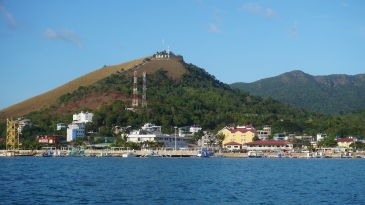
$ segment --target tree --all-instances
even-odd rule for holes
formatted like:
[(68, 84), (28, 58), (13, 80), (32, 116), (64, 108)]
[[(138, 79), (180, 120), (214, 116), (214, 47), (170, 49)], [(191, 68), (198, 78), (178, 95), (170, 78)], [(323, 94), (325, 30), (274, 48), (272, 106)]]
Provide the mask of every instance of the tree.
[(216, 136), (216, 138), (217, 142), (216, 142), (220, 148), (221, 149), (222, 148), (222, 144), (226, 137), (226, 135), (222, 133), (218, 133)]
[(258, 136), (255, 136), (251, 139), (254, 141), (259, 141), (260, 140)]

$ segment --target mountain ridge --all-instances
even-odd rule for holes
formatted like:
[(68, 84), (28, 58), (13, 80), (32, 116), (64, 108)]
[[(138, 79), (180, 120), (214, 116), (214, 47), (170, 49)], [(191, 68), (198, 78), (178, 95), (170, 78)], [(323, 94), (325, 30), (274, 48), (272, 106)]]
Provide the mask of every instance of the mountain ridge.
[(277, 100), (291, 105), (296, 107), (305, 109), (313, 112), (317, 111), (330, 114), (343, 113), (348, 113), (351, 111), (364, 108), (365, 100), (365, 74), (350, 75), (342, 74), (336, 74), (321, 76), (313, 76), (298, 70), (284, 73), (278, 76), (263, 79), (250, 83), (241, 83), (239, 82), (230, 84), (231, 87), (241, 89), (255, 95), (266, 98), (270, 97)]

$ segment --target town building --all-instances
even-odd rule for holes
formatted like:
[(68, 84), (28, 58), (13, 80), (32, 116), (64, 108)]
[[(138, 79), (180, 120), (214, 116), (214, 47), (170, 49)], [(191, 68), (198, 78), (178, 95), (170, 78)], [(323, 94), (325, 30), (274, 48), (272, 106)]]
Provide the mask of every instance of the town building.
[(274, 151), (274, 150), (283, 151), (292, 151), (294, 143), (285, 141), (283, 140), (267, 140), (263, 141), (259, 140), (260, 141), (256, 141), (245, 143), (243, 148), (249, 150), (247, 151), (254, 150), (261, 150), (261, 151), (265, 150), (269, 150)]
[(327, 135), (326, 134), (318, 133), (317, 134), (317, 141), (319, 141), (327, 137)]
[(286, 132), (282, 132), (284, 133), (276, 133), (273, 135), (273, 139), (276, 140), (285, 140), (286, 134)]
[(268, 140), (269, 136), (270, 138), (271, 132), (271, 126), (269, 125), (264, 125), (262, 130), (257, 130), (256, 132), (256, 136), (261, 140)]
[(21, 133), (24, 127), (28, 127), (32, 126), (32, 123), (30, 119), (20, 119), (22, 120), (18, 120), (18, 132)]
[(194, 134), (195, 133), (200, 132), (198, 131), (202, 130), (202, 127), (198, 125), (193, 125), (191, 126), (182, 127), (178, 128), (179, 137), (180, 136), (190, 136)]
[(78, 123), (74, 122), (70, 124), (69, 124), (67, 128), (67, 141), (70, 142), (74, 140), (79, 137), (85, 137), (85, 123)]
[(85, 114), (82, 110), (80, 113), (76, 114), (77, 113), (73, 114), (73, 121), (80, 123), (83, 123), (92, 122), (92, 118), (94, 114), (92, 113), (86, 112)]
[[(252, 124), (250, 124), (245, 126), (240, 126), (234, 127), (228, 126), (219, 131), (218, 133), (222, 133), (226, 136), (223, 142), (222, 141), (223, 148), (232, 149), (236, 149), (237, 147), (231, 143), (229, 142), (234, 142), (241, 145), (248, 142), (251, 142), (255, 135), (256, 131)], [(237, 148), (240, 149), (241, 147)]]
[(178, 150), (179, 149), (184, 148), (188, 148), (187, 140), (189, 139), (188, 137), (184, 136), (173, 135), (163, 134), (161, 132), (161, 126), (157, 126), (151, 123), (146, 123), (145, 125), (140, 128), (142, 129), (131, 131), (127, 136), (128, 141), (133, 142), (139, 143), (147, 141), (154, 141), (162, 143), (165, 148), (169, 148)]
[(61, 142), (62, 138), (62, 135), (55, 135), (49, 136), (45, 135), (47, 136), (37, 136), (36, 139), (37, 142), (45, 144), (51, 144), (56, 145)]
[(350, 148), (350, 146), (354, 141), (354, 139), (352, 138), (338, 138), (337, 141), (337, 146), (340, 148)]
[(57, 130), (66, 129), (67, 129), (67, 124), (65, 123), (57, 123)]

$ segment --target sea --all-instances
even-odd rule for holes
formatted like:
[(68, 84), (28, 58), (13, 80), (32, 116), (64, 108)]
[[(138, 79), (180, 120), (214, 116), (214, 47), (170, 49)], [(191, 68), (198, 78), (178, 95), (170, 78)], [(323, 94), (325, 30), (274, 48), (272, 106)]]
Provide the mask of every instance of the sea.
[(0, 157), (0, 204), (139, 204), (243, 204), (292, 204), (297, 205), (312, 204), (348, 205), (365, 204), (365, 194), (364, 190), (365, 180), (365, 159), (323, 158), (316, 159), (296, 158), (264, 158), (260, 159), (242, 158), (136, 158), (102, 157)]

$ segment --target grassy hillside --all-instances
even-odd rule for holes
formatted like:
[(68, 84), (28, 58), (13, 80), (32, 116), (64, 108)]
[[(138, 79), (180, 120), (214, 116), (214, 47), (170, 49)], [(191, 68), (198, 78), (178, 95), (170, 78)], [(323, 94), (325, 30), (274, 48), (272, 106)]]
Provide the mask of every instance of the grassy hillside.
[(345, 75), (312, 76), (301, 71), (292, 71), (275, 77), (264, 79), (251, 83), (237, 83), (231, 84), (231, 87), (238, 88), (251, 93), (252, 94), (267, 98), (269, 97), (288, 104), (311, 111), (317, 111), (330, 114), (343, 113), (348, 113), (351, 111), (365, 108), (365, 74), (361, 74), (353, 76)]
[(145, 58), (142, 58), (116, 65), (104, 67), (87, 74), (69, 82), (61, 86), (40, 95), (31, 98), (24, 101), (11, 106), (0, 111), (0, 123), (8, 118), (12, 118), (24, 115), (30, 112), (38, 110), (50, 105), (56, 101), (59, 97), (65, 94), (73, 92), (81, 86), (87, 86), (96, 82), (99, 80), (109, 76), (114, 73), (121, 70), (122, 68), (127, 69), (131, 68), (135, 65), (142, 63)]

